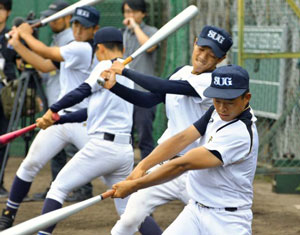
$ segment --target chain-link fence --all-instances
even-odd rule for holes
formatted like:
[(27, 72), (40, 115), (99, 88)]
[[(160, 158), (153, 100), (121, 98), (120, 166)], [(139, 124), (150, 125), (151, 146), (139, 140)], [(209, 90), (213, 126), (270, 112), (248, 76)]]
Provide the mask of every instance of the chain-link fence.
[[(254, 109), (258, 119), (257, 123), (260, 137), (260, 142), (258, 172), (267, 173), (271, 172), (276, 173), (299, 172), (300, 168), (300, 157), (299, 152), (300, 148), (298, 142), (300, 137), (299, 130), (300, 126), (299, 109), (299, 97), (300, 93), (299, 84), (299, 68), (298, 64), (299, 48), (299, 17), (296, 10), (299, 9), (300, 1), (283, 0), (261, 1), (249, 1), (245, 1), (244, 34), (244, 50), (245, 54), (244, 67), (249, 71), (251, 78), (251, 90), (253, 97), (251, 104)], [(233, 47), (233, 62), (235, 62), (235, 53), (236, 47)], [(235, 29), (233, 26), (233, 35), (236, 36)]]

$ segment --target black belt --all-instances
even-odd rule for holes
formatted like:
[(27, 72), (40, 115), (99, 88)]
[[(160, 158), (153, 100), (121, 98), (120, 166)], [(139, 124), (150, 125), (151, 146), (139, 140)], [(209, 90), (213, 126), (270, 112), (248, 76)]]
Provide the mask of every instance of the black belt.
[(114, 141), (115, 137), (115, 135), (110, 133), (104, 133), (103, 139), (109, 141)]
[(114, 142), (126, 144), (131, 144), (131, 138), (130, 136), (126, 137), (125, 136), (125, 140), (121, 138), (121, 139), (120, 141), (120, 137), (117, 135), (110, 133), (104, 132), (103, 134), (103, 138), (104, 140)]
[(211, 207), (204, 205), (203, 204), (196, 201), (195, 200), (195, 204), (203, 208), (212, 209), (225, 209), (223, 210), (233, 212), (238, 210), (238, 208), (236, 207), (232, 207), (218, 208)]

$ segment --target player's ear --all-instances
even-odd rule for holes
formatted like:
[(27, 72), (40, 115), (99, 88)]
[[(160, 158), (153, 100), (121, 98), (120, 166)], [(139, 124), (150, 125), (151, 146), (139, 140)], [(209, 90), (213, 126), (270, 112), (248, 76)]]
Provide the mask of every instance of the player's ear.
[(94, 33), (95, 34), (98, 30), (100, 27), (101, 26), (98, 25), (94, 26), (93, 34)]
[(198, 39), (198, 37), (196, 37), (194, 41), (194, 44), (195, 46)]
[(218, 59), (218, 64), (222, 62), (226, 57), (226, 55), (222, 56), (224, 57)]

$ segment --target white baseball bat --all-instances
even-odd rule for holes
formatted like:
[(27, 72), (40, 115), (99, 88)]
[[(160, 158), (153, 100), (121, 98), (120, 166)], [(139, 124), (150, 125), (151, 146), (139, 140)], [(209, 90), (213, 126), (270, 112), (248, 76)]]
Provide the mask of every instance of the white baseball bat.
[(115, 190), (110, 190), (106, 192), (99, 195), (83, 201), (63, 208), (44, 214), (26, 221), (10, 228), (0, 232), (0, 235), (29, 235), (35, 233), (52, 225), (90, 206), (91, 206), (104, 199), (112, 196)]
[(87, 5), (93, 5), (99, 2), (104, 1), (102, 0), (81, 0), (69, 6), (54, 14), (41, 20), (40, 23), (42, 25), (46, 24), (52, 21), (70, 14), (74, 13), (74, 12), (77, 7), (81, 7)]
[(177, 30), (192, 19), (192, 18), (196, 16), (198, 12), (198, 8), (193, 5), (191, 5), (185, 9), (180, 13), (163, 26), (153, 35), (149, 39), (146, 43), (145, 43), (139, 48), (123, 62), (123, 64), (127, 64), (137, 57), (139, 55), (163, 40), (171, 34)]
[[(194, 17), (198, 14), (198, 9), (195, 5), (191, 5), (185, 9), (180, 13), (173, 18), (163, 26), (154, 34), (150, 37), (146, 43), (145, 43), (140, 47), (132, 54), (123, 61), (124, 66), (125, 65), (129, 63), (139, 55), (146, 51), (164, 39), (177, 30), (192, 19)], [(100, 76), (97, 80), (97, 83), (102, 86), (105, 84), (105, 79)]]
[[(93, 5), (99, 2), (101, 2), (104, 0), (81, 0), (65, 8), (58, 12), (54, 13), (54, 14), (39, 21), (38, 22), (31, 25), (32, 28), (40, 27), (48, 23), (57, 19), (65, 16), (71, 14), (73, 14), (75, 10), (77, 7), (81, 7), (87, 5)], [(9, 40), (10, 36), (7, 32), (7, 34), (5, 34), (5, 38)]]

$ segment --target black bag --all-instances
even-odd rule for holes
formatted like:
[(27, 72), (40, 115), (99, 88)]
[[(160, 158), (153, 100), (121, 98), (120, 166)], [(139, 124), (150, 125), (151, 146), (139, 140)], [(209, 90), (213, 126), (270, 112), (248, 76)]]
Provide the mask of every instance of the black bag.
[[(11, 114), (13, 109), (14, 101), (16, 97), (18, 85), (20, 81), (19, 79), (14, 79), (16, 80), (10, 81), (2, 88), (1, 93), (1, 99), (4, 113), (7, 119), (10, 119)], [(26, 98), (25, 98), (23, 107), (22, 112), (22, 116), (29, 116), (42, 111), (42, 103), (39, 97), (35, 96), (34, 92), (36, 91), (32, 88), (27, 88), (26, 94)], [(35, 104), (33, 106), (31, 100), (34, 95), (34, 102)]]

